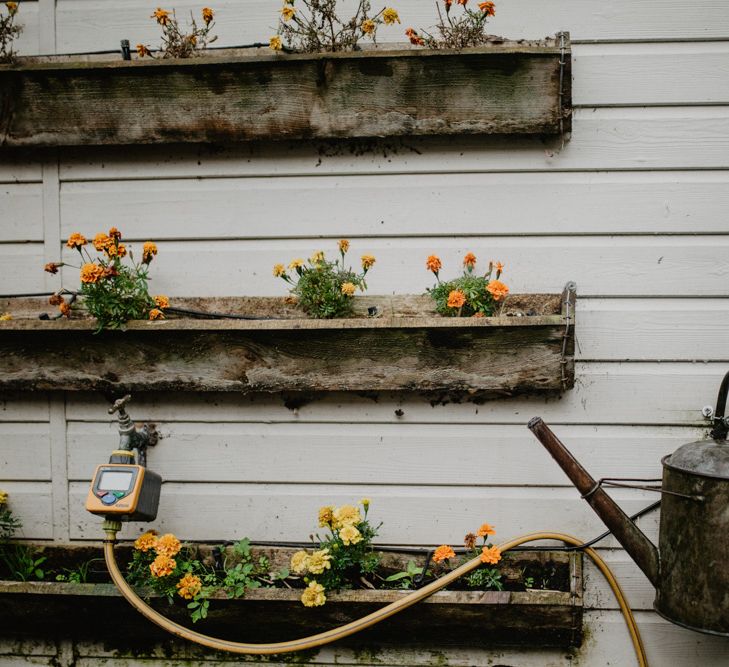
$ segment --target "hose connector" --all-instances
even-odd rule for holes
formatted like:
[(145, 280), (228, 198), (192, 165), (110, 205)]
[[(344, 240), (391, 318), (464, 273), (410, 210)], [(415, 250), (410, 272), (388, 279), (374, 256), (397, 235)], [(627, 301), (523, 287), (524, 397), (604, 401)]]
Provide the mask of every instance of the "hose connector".
[(102, 528), (106, 536), (104, 543), (108, 542), (114, 544), (116, 540), (117, 533), (121, 530), (122, 525), (121, 521), (107, 517), (104, 521)]

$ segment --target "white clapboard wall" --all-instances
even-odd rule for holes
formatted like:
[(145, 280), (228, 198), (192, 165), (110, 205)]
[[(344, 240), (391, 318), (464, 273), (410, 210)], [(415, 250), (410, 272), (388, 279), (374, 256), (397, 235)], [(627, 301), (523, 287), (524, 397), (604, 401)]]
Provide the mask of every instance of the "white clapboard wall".
[[(285, 286), (271, 275), (272, 264), (334, 248), (337, 238), (351, 238), (353, 256), (371, 252), (378, 260), (369, 280), (370, 293), (420, 293), (432, 283), (423, 263), (429, 253), (442, 255), (445, 275), (457, 272), (464, 251), (506, 263), (505, 279), (514, 291), (559, 291), (569, 279), (578, 282), (577, 386), (560, 398), (507, 400), (434, 406), (416, 397), (334, 395), (292, 411), (277, 398), (174, 394), (136, 396), (130, 411), (136, 420), (155, 420), (163, 437), (149, 461), (166, 479), (157, 527), (189, 539), (305, 540), (320, 505), (371, 497), (374, 516), (383, 520), (381, 541), (396, 544), (456, 543), (483, 520), (497, 525), (499, 539), (539, 530), (558, 530), (589, 539), (604, 527), (525, 427), (531, 416), (542, 415), (595, 476), (659, 476), (661, 457), (706, 432), (700, 408), (714, 402), (720, 379), (729, 367), (729, 17), (724, 0), (502, 1), (491, 31), (512, 38), (536, 38), (568, 29), (573, 39), (573, 132), (569, 141), (516, 138), (413, 139), (343, 144), (282, 143), (250, 146), (89, 149), (0, 158), (0, 293), (23, 293), (77, 284), (73, 270), (54, 277), (42, 272), (43, 262), (74, 258), (61, 244), (73, 230), (89, 235), (117, 225), (132, 246), (154, 239), (161, 250), (151, 269), (154, 292), (171, 295), (283, 295)], [(104, 459), (118, 438), (102, 397), (90, 394), (4, 396), (0, 401), (0, 487), (8, 491), (29, 540), (65, 542), (99, 541), (100, 522), (83, 511), (82, 502), (93, 467)], [(385, 650), (369, 657), (331, 646), (313, 658), (311, 664), (581, 666), (634, 665), (630, 642), (611, 592), (595, 569), (586, 565), (587, 639), (578, 651)], [(40, 0), (20, 4), (26, 29), (18, 49), (25, 54), (115, 50), (121, 38), (156, 46), (158, 30), (149, 16), (158, 3), (139, 0)], [(614, 540), (600, 544), (636, 611), (652, 666), (715, 667), (729, 664), (729, 641), (684, 631), (653, 614), (651, 586)], [(101, 645), (0, 642), (0, 665), (37, 664), (132, 666), (138, 659), (109, 652)], [(220, 46), (268, 40), (279, 4), (270, 0), (223, 0), (215, 5)], [(417, 0), (394, 0), (404, 24), (383, 30), (382, 41), (399, 42), (406, 26), (425, 27), (433, 22), (434, 6)], [(171, 665), (182, 659), (228, 665), (175, 643), (149, 655), (151, 665)], [(655, 500), (647, 492), (620, 490), (613, 495), (629, 513)], [(175, 4), (179, 17), (203, 5), (186, 0)], [(650, 515), (640, 525), (655, 539), (658, 515)]]

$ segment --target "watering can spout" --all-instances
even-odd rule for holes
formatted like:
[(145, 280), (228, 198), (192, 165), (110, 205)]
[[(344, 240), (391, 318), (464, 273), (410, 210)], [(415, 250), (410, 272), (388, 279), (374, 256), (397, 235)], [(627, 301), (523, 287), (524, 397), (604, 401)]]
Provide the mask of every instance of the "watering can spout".
[(595, 511), (655, 587), (659, 582), (659, 557), (657, 548), (598, 484), (573, 456), (540, 417), (534, 417), (527, 426), (557, 462), (583, 497)]

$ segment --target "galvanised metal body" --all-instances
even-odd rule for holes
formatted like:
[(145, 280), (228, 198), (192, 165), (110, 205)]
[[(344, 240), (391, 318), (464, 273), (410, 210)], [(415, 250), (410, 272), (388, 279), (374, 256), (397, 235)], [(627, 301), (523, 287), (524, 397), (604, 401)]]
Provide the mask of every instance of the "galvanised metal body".
[(593, 508), (656, 588), (655, 610), (669, 621), (696, 631), (729, 637), (729, 444), (727, 438), (729, 419), (724, 417), (729, 389), (729, 372), (722, 381), (714, 417), (714, 426), (709, 439), (689, 443), (662, 459), (663, 469), (659, 550), (655, 547), (602, 488), (604, 480), (596, 482), (579, 463), (540, 418), (531, 419), (528, 426), (565, 472), (584, 498)]

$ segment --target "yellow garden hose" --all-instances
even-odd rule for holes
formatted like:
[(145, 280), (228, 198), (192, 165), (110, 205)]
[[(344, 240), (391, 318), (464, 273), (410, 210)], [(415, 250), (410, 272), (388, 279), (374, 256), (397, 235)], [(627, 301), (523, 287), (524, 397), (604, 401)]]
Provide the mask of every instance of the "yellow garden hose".
[[(106, 521), (104, 527), (107, 537), (104, 543), (105, 560), (113, 582), (130, 604), (146, 618), (171, 634), (213, 649), (239, 654), (265, 655), (291, 652), (315, 648), (348, 636), (372, 626), (417, 603), (480, 566), (480, 557), (476, 557), (440, 578), (400, 599), (366, 616), (334, 629), (307, 637), (283, 642), (254, 644), (237, 642), (211, 637), (194, 631), (172, 621), (153, 609), (138, 596), (125, 580), (116, 561), (114, 549), (117, 533), (121, 527), (120, 522)], [(585, 547), (585, 551), (605, 577), (617, 599), (626, 622), (640, 667), (647, 667), (647, 661), (639, 630), (621, 588), (607, 565), (593, 549)], [(576, 538), (566, 534), (544, 532), (524, 535), (497, 546), (502, 553), (528, 542), (547, 539), (560, 541), (574, 546), (583, 543)]]

